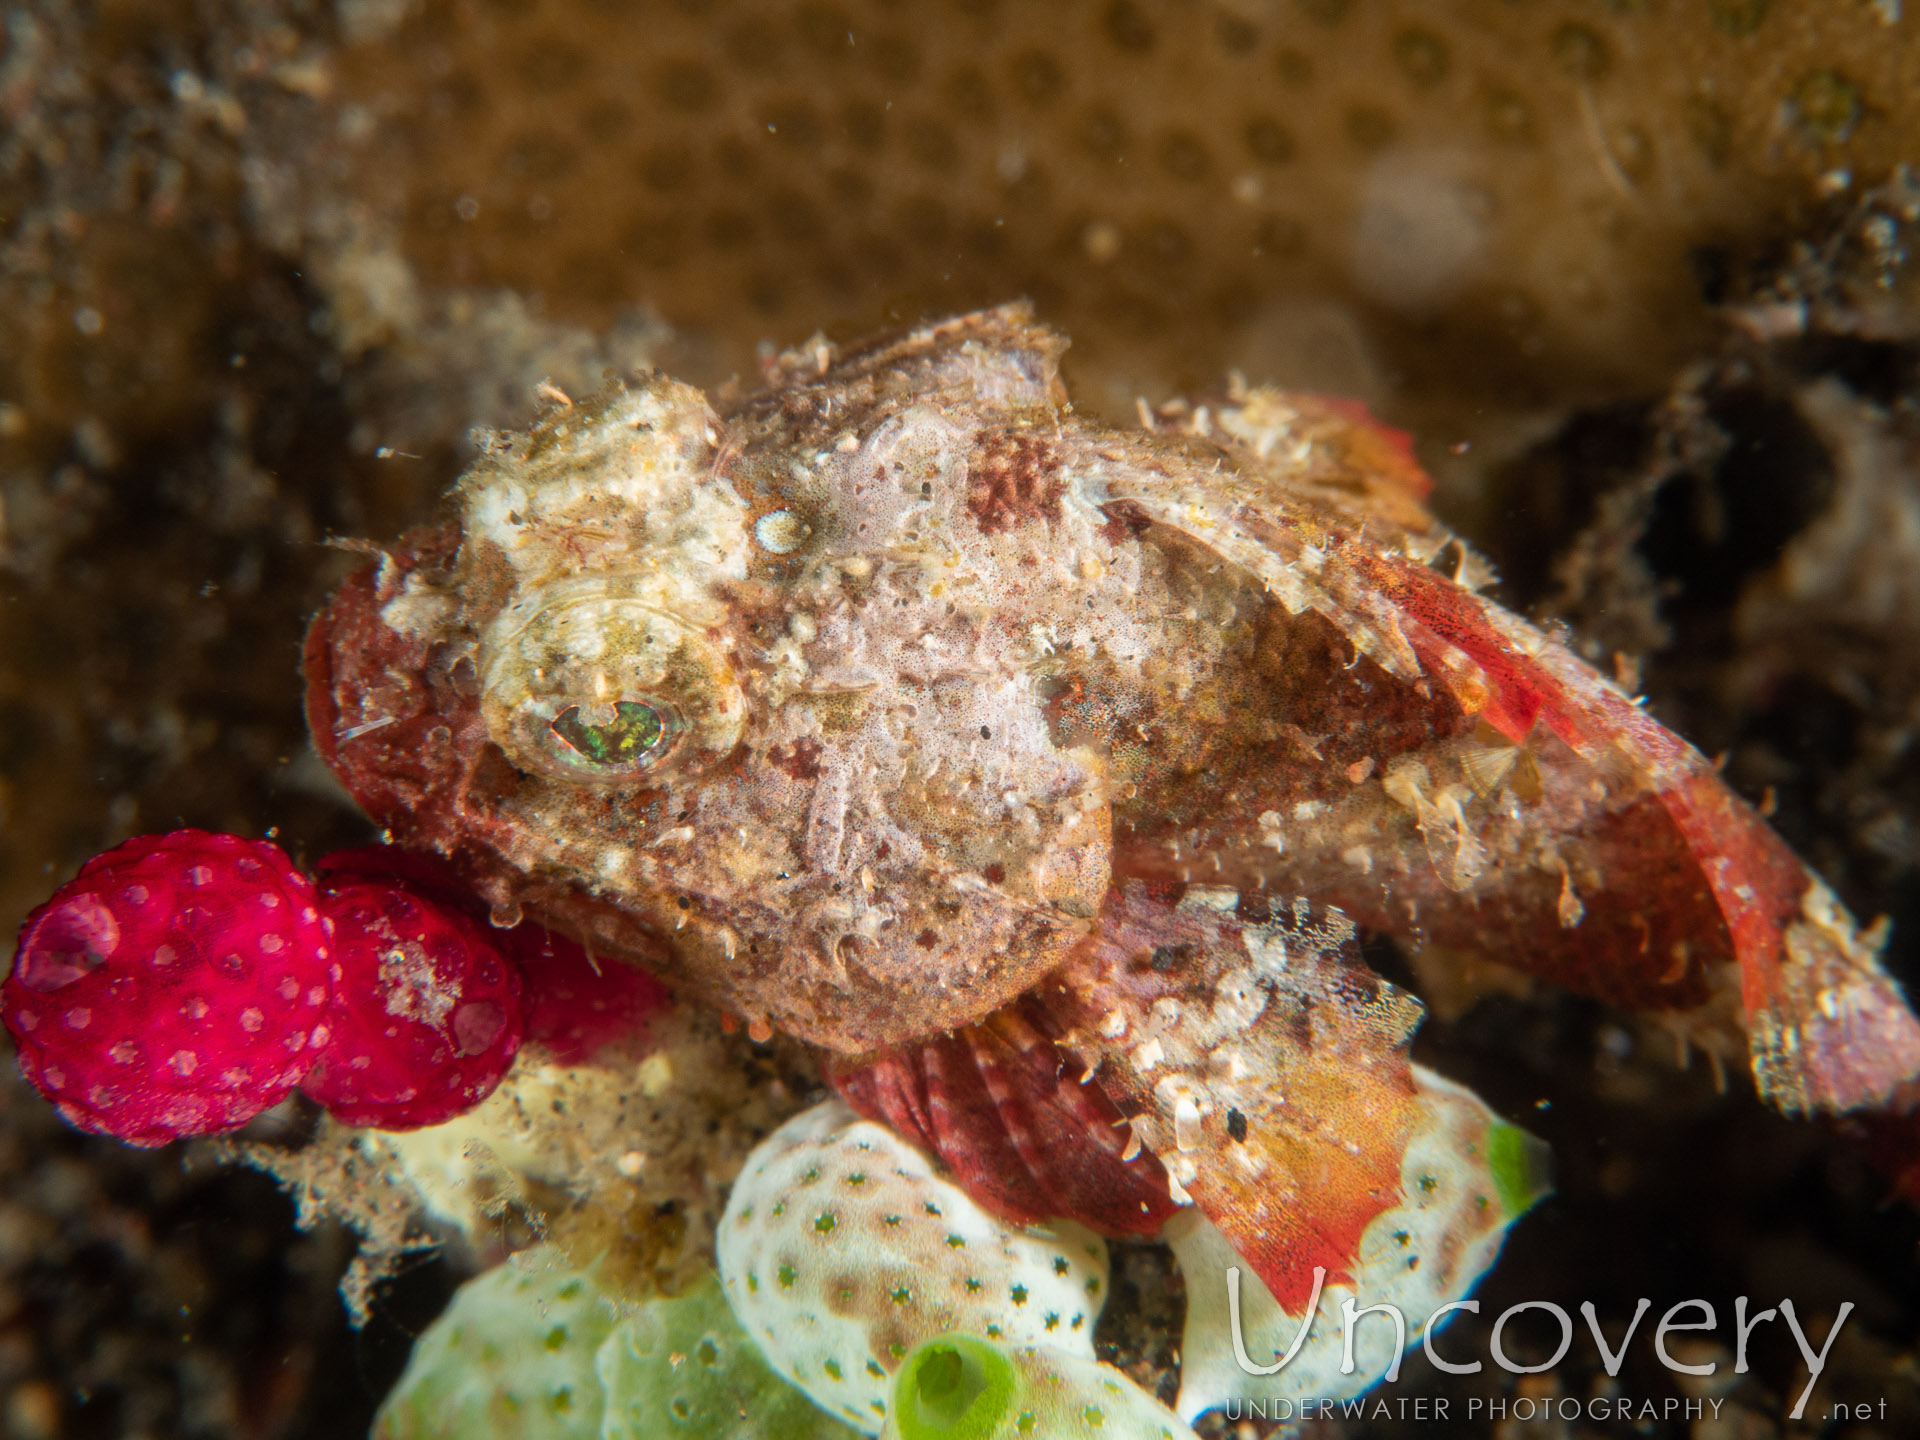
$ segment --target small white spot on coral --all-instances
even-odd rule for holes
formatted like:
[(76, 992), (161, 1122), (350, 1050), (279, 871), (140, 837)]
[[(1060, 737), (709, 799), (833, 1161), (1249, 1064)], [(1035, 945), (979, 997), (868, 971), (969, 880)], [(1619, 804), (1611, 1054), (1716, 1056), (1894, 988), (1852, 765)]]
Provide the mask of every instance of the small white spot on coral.
[(240, 1013), (239, 1020), (242, 1029), (250, 1034), (257, 1034), (263, 1027), (265, 1018), (263, 1013), (258, 1007), (248, 1006)]
[(66, 1023), (71, 1029), (82, 1030), (88, 1027), (92, 1018), (91, 1010), (87, 1007), (81, 1006), (75, 1006), (66, 1011), (64, 1017)]
[(197, 1070), (198, 1064), (197, 1056), (194, 1052), (182, 1049), (177, 1051), (170, 1057), (169, 1064), (175, 1073), (183, 1078), (189, 1077)]
[(805, 536), (806, 527), (792, 511), (781, 509), (762, 515), (753, 526), (756, 541), (771, 554), (787, 554), (798, 548)]

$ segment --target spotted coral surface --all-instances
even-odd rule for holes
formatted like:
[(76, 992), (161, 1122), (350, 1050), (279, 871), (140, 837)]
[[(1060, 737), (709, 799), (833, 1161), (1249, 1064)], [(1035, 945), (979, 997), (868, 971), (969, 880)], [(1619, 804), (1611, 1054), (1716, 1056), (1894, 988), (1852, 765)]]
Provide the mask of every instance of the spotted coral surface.
[(1177, 1410), (1188, 1421), (1233, 1399), (1251, 1400), (1281, 1393), (1345, 1399), (1398, 1372), (1401, 1350), (1390, 1315), (1366, 1317), (1356, 1323), (1352, 1370), (1346, 1373), (1341, 1305), (1395, 1305), (1405, 1318), (1405, 1344), (1419, 1345), (1427, 1317), (1447, 1303), (1464, 1298), (1494, 1262), (1509, 1229), (1547, 1190), (1548, 1153), (1542, 1143), (1499, 1118), (1472, 1092), (1416, 1065), (1417, 1117), (1401, 1166), (1401, 1202), (1373, 1219), (1362, 1236), (1355, 1282), (1325, 1284), (1310, 1333), (1277, 1376), (1250, 1374), (1239, 1363), (1230, 1326), (1229, 1272), (1237, 1268), (1243, 1347), (1254, 1366), (1271, 1367), (1293, 1347), (1306, 1306), (1285, 1310), (1210, 1222), (1195, 1210), (1183, 1211), (1165, 1229), (1184, 1275), (1188, 1299)]
[(1910, 8), (1865, 4), (1515, 5), (1506, 0), (1174, 4), (1164, 0), (886, 7), (822, 0), (660, 6), (646, 13), (579, 0), (477, 10), (435, 0), (382, 42), (347, 49), (336, 71), (342, 94), (385, 120), (351, 149), (359, 184), (409, 197), (399, 249), (423, 276), (536, 290), (568, 318), (592, 318), (632, 296), (653, 299), (674, 323), (721, 334), (728, 368), (743, 368), (760, 334), (852, 333), (1026, 293), (1076, 336), (1076, 355), (1117, 402), (1213, 382), (1228, 364), (1350, 392), (1398, 371), (1425, 392), (1602, 388), (1676, 361), (1706, 330), (1697, 254), (1758, 230), (1837, 171), (1872, 177), (1908, 155), (1919, 93)]
[(1093, 1328), (1106, 1298), (1108, 1277), (1105, 1243), (1082, 1227), (1061, 1221), (1048, 1232), (1021, 1232), (990, 1216), (958, 1188), (940, 1177), (929, 1158), (880, 1125), (861, 1120), (836, 1099), (801, 1113), (756, 1148), (737, 1181), (720, 1226), (717, 1260), (729, 1303), (774, 1367), (823, 1407), (871, 1436), (882, 1428), (892, 1376), (915, 1344), (952, 1330), (1091, 1358)]
[(909, 1356), (894, 1384), (892, 1409), (883, 1440), (1105, 1440), (1194, 1440), (1193, 1431), (1115, 1367), (1043, 1347), (1001, 1347), (964, 1334), (927, 1341)]

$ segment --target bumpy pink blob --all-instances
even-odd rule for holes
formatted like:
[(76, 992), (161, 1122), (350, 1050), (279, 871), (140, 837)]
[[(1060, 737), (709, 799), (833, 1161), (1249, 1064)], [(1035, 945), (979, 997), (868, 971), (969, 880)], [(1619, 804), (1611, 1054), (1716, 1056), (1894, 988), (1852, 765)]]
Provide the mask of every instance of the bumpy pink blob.
[(333, 988), (330, 934), (311, 883), (270, 843), (191, 829), (137, 838), (92, 859), (24, 923), (12, 972), (0, 990), (0, 1014), (17, 1043), (21, 1070), (72, 1125), (144, 1146), (234, 1129), (290, 1094), (327, 1038), (325, 1019)]
[(320, 903), (333, 928), (341, 977), (328, 1021), (332, 1034), (301, 1089), (346, 1124), (405, 1131), (443, 1122), (476, 1106), (492, 1092), (513, 1061), (524, 1032), (519, 977), (487, 929), (460, 910), (395, 879), (372, 879), (360, 868), (330, 874)]
[(477, 922), (520, 969), (526, 1043), (540, 1045), (551, 1059), (565, 1066), (585, 1063), (610, 1046), (621, 1044), (629, 1051), (643, 1051), (646, 1045), (645, 1019), (671, 1004), (671, 993), (657, 978), (631, 964), (609, 959), (594, 959), (574, 940), (527, 920), (504, 931), (485, 924), (485, 907), (455, 870), (437, 856), (386, 844), (333, 852), (317, 861), (321, 886), (336, 888), (353, 881), (403, 884), (410, 891), (462, 911)]
[(644, 1043), (646, 1018), (671, 1003), (670, 993), (658, 979), (630, 964), (610, 959), (592, 960), (577, 942), (527, 921), (503, 936), (522, 972), (527, 1014), (527, 1041), (543, 1046), (560, 1065), (581, 1065), (609, 1046), (620, 1043), (636, 1049)]

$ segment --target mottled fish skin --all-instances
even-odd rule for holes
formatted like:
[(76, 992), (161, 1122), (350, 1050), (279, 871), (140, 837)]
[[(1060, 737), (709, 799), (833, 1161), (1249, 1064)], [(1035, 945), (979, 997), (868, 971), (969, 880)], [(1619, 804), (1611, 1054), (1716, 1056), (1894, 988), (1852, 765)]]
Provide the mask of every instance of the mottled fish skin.
[(1696, 1044), (1750, 1045), (1758, 1088), (1788, 1111), (1873, 1105), (1920, 1072), (1920, 1027), (1843, 909), (1700, 756), (1561, 646), (1473, 590), (1484, 567), (1424, 510), (1425, 482), (1404, 440), (1344, 401), (1243, 389), (1123, 431), (1072, 412), (1057, 374), (1064, 342), (1009, 306), (838, 352), (814, 346), (772, 364), (766, 388), (720, 413), (698, 391), (654, 375), (548, 411), (527, 434), (499, 437), (459, 485), (457, 519), (408, 536), (345, 587), (308, 638), (309, 711), (321, 753), (401, 844), (446, 854), (496, 906), (570, 929), (600, 953), (639, 961), (746, 1019), (853, 1056), (972, 1024), (1116, 941), (1127, 885), (1224, 887), (1255, 898), (1302, 896), (1443, 954), (1485, 955), (1667, 1021)]

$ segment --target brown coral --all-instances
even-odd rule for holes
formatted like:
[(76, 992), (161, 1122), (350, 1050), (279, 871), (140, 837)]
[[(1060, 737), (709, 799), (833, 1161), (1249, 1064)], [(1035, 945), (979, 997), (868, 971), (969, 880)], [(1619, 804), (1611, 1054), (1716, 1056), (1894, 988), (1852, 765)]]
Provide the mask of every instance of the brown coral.
[(559, 313), (595, 319), (620, 299), (650, 298), (676, 322), (718, 335), (733, 366), (763, 330), (819, 326), (844, 335), (1025, 292), (1076, 337), (1095, 403), (1126, 409), (1134, 393), (1209, 384), (1230, 363), (1326, 383), (1328, 349), (1375, 352), (1361, 379), (1395, 372), (1422, 392), (1489, 397), (1626, 383), (1667, 366), (1705, 333), (1696, 264), (1772, 222), (1832, 171), (1870, 179), (1910, 155), (1920, 51), (1873, 6), (1516, 7), (1493, 0), (1424, 4), (967, 3), (914, 9), (831, 3), (683, 3), (636, 10), (556, 0), (501, 11), (437, 0), (387, 42), (341, 55), (341, 91), (384, 122), (352, 154), (356, 189), (407, 199), (386, 209), (423, 274), (444, 282), (507, 284), (544, 295)]

